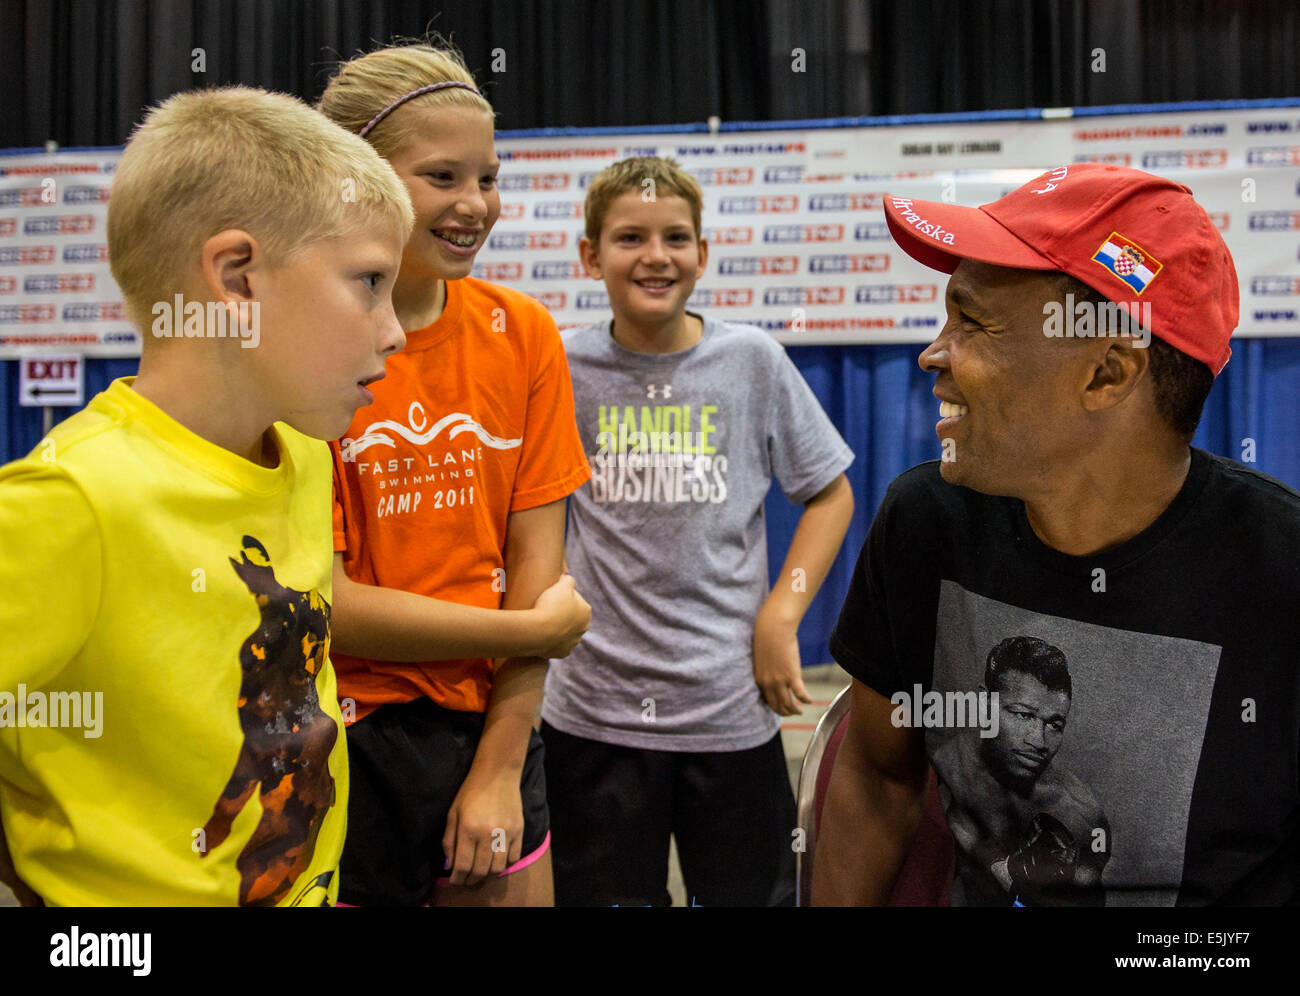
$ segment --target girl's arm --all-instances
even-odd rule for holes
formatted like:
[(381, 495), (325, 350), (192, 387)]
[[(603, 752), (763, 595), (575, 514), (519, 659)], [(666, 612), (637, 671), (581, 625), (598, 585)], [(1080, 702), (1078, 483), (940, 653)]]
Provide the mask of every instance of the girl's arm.
[[(521, 858), (523, 822), (520, 780), (532, 728), (541, 700), (547, 665), (545, 658), (516, 657), (504, 661), (495, 673), (485, 726), (470, 770), (452, 806), (443, 839), (444, 852), (451, 860), (451, 883), (473, 885), (490, 873), (498, 873)], [(560, 577), (564, 561), (565, 500), (510, 514), (505, 548), (506, 586), (503, 609), (527, 606)]]
[[(575, 590), (570, 577), (530, 588), (527, 602), (517, 593), (509, 558), (510, 539), (507, 544), (505, 611), (457, 604), (404, 591), (354, 582), (344, 573), (342, 552), (334, 554), (331, 650), (348, 655), (387, 661), (412, 662), (466, 658), (531, 656), (555, 658), (566, 657), (586, 630), (591, 609)], [(563, 547), (563, 505), (560, 501), (560, 543)], [(511, 515), (509, 529), (514, 532), (516, 515)]]

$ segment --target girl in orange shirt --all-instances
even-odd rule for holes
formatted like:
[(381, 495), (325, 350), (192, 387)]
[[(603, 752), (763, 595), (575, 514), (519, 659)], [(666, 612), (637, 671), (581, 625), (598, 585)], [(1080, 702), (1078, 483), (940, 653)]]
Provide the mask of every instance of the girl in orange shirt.
[[(562, 574), (565, 498), (590, 476), (576, 427), (567, 363), (554, 321), (532, 297), (468, 276), (500, 212), (492, 111), (459, 56), (450, 48), (410, 45), (378, 50), (344, 64), (321, 97), (321, 112), (370, 141), (408, 186), (417, 220), (390, 291), (407, 346), (387, 362), (385, 379), (359, 388), (373, 392), (373, 403), (359, 410), (347, 436), (335, 444), (335, 561), (332, 652), (348, 734), (351, 780), (348, 836), (341, 865), (340, 901), (354, 905), (391, 904), (550, 905), (553, 901), (541, 742), (533, 730), (548, 658), (566, 655), (584, 631), (591, 611)], [(390, 277), (375, 273), (376, 301)]]

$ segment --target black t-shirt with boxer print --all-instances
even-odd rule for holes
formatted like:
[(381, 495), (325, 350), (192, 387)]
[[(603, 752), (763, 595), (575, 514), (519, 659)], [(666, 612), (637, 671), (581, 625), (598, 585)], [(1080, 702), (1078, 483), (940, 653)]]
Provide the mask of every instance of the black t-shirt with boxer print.
[(832, 654), (852, 675), (894, 702), (893, 722), (922, 728), (958, 857), (954, 904), (1269, 905), (1300, 902), (1300, 493), (1235, 462), (1193, 449), (1189, 474), (1177, 497), (1151, 526), (1124, 544), (1092, 556), (1072, 557), (1051, 549), (1035, 536), (1020, 500), (986, 495), (942, 481), (938, 461), (918, 466), (894, 480), (869, 530), (831, 644)]

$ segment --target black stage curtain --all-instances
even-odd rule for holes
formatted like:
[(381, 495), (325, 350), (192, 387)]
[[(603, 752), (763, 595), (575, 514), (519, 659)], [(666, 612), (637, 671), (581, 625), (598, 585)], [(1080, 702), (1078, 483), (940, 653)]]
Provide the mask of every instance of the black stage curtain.
[[(707, 120), (764, 120), (1209, 99), (1284, 97), (1300, 94), (1300, 9), (1294, 0), (909, 0), (613, 0), (0, 0), (0, 147), (122, 144), (145, 107), (181, 89), (238, 82), (317, 98), (336, 60), (393, 38), (439, 31), (459, 44), (499, 112), (498, 128), (661, 124)], [(204, 70), (195, 72), (196, 49), (203, 49)]]

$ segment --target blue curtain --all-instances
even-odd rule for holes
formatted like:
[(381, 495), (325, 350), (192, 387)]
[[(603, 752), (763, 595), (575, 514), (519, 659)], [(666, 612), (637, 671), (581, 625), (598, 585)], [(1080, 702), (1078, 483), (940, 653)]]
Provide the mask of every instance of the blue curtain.
[[(869, 523), (891, 480), (907, 468), (939, 456), (939, 445), (933, 430), (937, 403), (931, 393), (935, 375), (923, 373), (916, 363), (920, 345), (789, 347), (789, 354), (857, 456), (847, 475), (855, 494), (856, 512), (843, 548), (800, 630), (800, 650), (806, 666), (830, 660), (827, 644)], [(1300, 338), (1236, 339), (1231, 362), (1215, 383), (1194, 441), (1195, 446), (1242, 461), (1253, 443), (1254, 467), (1300, 490)], [(0, 363), (0, 462), (11, 461), (35, 448), (41, 437), (41, 409), (18, 407), (18, 362)], [(775, 486), (767, 501), (769, 567), (775, 583), (800, 513)], [(115, 378), (135, 374), (136, 359), (92, 360), (86, 362), (86, 395), (93, 396)], [(56, 409), (55, 422), (72, 414), (72, 409)]]

